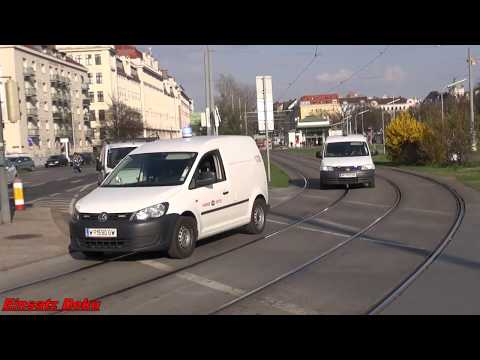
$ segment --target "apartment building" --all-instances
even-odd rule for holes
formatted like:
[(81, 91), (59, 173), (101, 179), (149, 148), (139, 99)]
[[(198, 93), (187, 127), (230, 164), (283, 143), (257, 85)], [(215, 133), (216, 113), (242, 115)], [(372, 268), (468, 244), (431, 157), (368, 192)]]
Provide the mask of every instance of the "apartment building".
[(321, 94), (319, 95), (306, 95), (301, 97), (299, 103), (299, 116), (301, 120), (309, 116), (327, 117), (330, 115), (335, 114), (341, 112), (341, 107), (338, 94)]
[(100, 146), (105, 136), (105, 116), (112, 99), (117, 99), (136, 109), (141, 113), (144, 124), (144, 137), (164, 139), (176, 138), (181, 136), (181, 128), (188, 125), (190, 114), (193, 110), (193, 105), (183, 89), (165, 69), (161, 69), (158, 61), (152, 56), (151, 52), (143, 52), (130, 45), (57, 45), (57, 49), (61, 50), (69, 54), (76, 60), (89, 69), (90, 87), (89, 91), (91, 102), (90, 108), (94, 126), (98, 130), (95, 135), (95, 145)]
[(41, 165), (48, 156), (63, 153), (68, 156), (75, 152), (87, 152), (92, 151), (92, 140), (93, 134), (90, 124), (89, 119), (84, 117), (84, 111), (88, 111), (87, 88), (86, 84), (88, 76), (87, 69), (70, 58), (64, 53), (57, 51), (54, 46), (42, 45), (0, 45), (0, 94), (2, 117), (4, 125), (4, 135), (7, 155), (24, 154), (31, 156), (37, 165)]
[(407, 98), (399, 96), (397, 97), (389, 97), (385, 96), (381, 98), (375, 97), (377, 98), (371, 98), (368, 100), (371, 107), (375, 108), (379, 108), (385, 111), (393, 111), (397, 112), (401, 111), (405, 111), (412, 107), (416, 106), (420, 102), (415, 98)]

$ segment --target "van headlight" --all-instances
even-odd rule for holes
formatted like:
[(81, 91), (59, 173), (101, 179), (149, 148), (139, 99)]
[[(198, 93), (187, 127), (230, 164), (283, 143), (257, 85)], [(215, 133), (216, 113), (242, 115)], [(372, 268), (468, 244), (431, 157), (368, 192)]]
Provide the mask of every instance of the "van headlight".
[(321, 167), (321, 171), (334, 171), (334, 168), (330, 166), (326, 166), (322, 165)]
[(374, 164), (366, 164), (368, 165), (363, 165), (361, 166), (361, 170), (374, 170), (375, 168)]
[(143, 209), (136, 212), (132, 215), (131, 220), (144, 221), (155, 218), (158, 218), (162, 216), (167, 212), (169, 203), (164, 202), (164, 203), (157, 204)]

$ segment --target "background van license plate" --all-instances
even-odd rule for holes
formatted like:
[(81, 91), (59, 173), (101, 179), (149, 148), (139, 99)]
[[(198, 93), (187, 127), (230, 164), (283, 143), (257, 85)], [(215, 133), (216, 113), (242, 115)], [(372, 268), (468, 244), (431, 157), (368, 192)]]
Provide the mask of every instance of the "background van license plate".
[(85, 237), (107, 238), (116, 238), (117, 236), (117, 229), (115, 228), (85, 228)]
[(357, 176), (358, 175), (354, 172), (350, 173), (341, 173), (340, 172), (339, 177), (344, 178), (353, 178)]

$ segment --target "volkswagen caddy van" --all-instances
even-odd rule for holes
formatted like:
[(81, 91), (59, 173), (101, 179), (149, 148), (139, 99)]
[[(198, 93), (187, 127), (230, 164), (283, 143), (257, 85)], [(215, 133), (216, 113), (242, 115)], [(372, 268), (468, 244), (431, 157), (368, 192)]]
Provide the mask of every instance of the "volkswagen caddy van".
[(361, 135), (350, 135), (346, 136), (328, 136), (324, 144), (323, 152), (317, 152), (317, 157), (321, 158), (320, 177), (320, 187), (325, 188), (331, 185), (339, 185), (364, 184), (370, 187), (375, 187), (375, 168), (366, 138)]
[(267, 180), (261, 155), (253, 139), (245, 136), (202, 136), (147, 143), (130, 152), (115, 168), (96, 189), (78, 201), (75, 205), (70, 226), (70, 251), (81, 252), (88, 256), (98, 252), (118, 252), (167, 250), (172, 258), (184, 258), (190, 256), (194, 250), (196, 241), (232, 229), (243, 227), (247, 232), (257, 234), (264, 231), (269, 200)]

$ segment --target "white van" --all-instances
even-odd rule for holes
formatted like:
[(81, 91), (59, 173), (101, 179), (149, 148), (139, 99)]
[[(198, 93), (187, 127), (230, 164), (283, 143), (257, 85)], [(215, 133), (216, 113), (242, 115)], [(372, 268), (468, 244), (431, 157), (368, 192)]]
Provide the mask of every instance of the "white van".
[(99, 173), (98, 178), (99, 185), (108, 175), (123, 158), (127, 155), (133, 150), (142, 145), (146, 142), (125, 142), (123, 143), (119, 143), (107, 144), (103, 146), (98, 161), (97, 159), (96, 169)]
[(323, 152), (317, 152), (317, 157), (321, 158), (320, 177), (320, 187), (325, 188), (329, 185), (338, 185), (343, 184), (347, 185), (354, 184), (365, 184), (371, 187), (375, 187), (375, 166), (371, 156), (366, 138), (362, 135), (349, 135), (347, 136), (331, 136), (327, 137), (324, 145)]
[(75, 206), (70, 226), (71, 241), (69, 250), (84, 252), (87, 256), (95, 252), (156, 251), (166, 249), (172, 258), (185, 258), (192, 254), (196, 241), (232, 229), (244, 226), (249, 233), (260, 233), (264, 230), (269, 200), (267, 182), (263, 160), (254, 140), (245, 136), (202, 136), (147, 143), (128, 154), (99, 187), (78, 201)]

